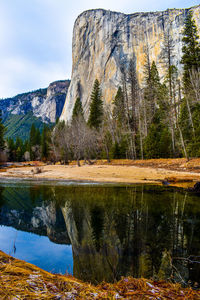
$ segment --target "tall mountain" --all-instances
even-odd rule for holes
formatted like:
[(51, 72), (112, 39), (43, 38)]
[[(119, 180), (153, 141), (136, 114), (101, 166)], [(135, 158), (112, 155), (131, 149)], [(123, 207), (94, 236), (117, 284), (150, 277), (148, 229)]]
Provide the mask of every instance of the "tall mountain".
[(69, 80), (64, 80), (51, 83), (48, 88), (35, 90), (37, 91), (20, 94), (14, 97), (0, 100), (0, 108), (2, 111), (3, 122), (7, 129), (6, 133), (6, 137), (14, 137), (19, 136), (23, 138), (26, 138), (29, 132), (32, 123), (35, 123), (36, 127), (42, 127), (44, 123), (54, 123), (58, 117), (60, 117), (64, 104), (67, 92), (70, 82)]
[(134, 56), (136, 60), (136, 68), (140, 85), (142, 84), (144, 76), (145, 53), (147, 48), (149, 49), (149, 54), (151, 62), (154, 60), (157, 66), (161, 76), (164, 76), (165, 67), (162, 59), (164, 44), (164, 37), (169, 28), (173, 41), (173, 63), (181, 72), (182, 68), (180, 62), (182, 54), (182, 35), (185, 19), (189, 11), (192, 11), (198, 29), (200, 34), (200, 5), (187, 9), (171, 9), (161, 12), (135, 13), (126, 15), (122, 13), (108, 11), (101, 9), (85, 11), (79, 16), (75, 22), (73, 33), (72, 54), (73, 52), (73, 63), (71, 81), (63, 111), (61, 116), (61, 120), (69, 120), (72, 115), (73, 107), (77, 97), (81, 98), (85, 115), (87, 118), (89, 107), (90, 97), (93, 85), (96, 78), (100, 81), (102, 89), (102, 94), (104, 101), (109, 102), (113, 100), (121, 81), (121, 66), (127, 68), (130, 60)]

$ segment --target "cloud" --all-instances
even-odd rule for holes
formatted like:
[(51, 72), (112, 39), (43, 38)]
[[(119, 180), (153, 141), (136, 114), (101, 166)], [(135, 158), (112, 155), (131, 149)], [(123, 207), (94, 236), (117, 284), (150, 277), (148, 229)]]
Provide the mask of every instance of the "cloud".
[(27, 59), (20, 57), (14, 56), (12, 57), (8, 57), (3, 59), (2, 60), (0, 56), (0, 67), (1, 65), (0, 80), (1, 83), (0, 88), (0, 95), (5, 95), (6, 97), (10, 97), (20, 93), (44, 87), (47, 87), (50, 82), (66, 78), (66, 67), (61, 64), (57, 62), (50, 61), (39, 64), (37, 62)]
[(24, 0), (11, 1), (7, 0), (6, 2), (0, 1), (0, 36), (1, 40), (0, 49), (0, 78), (1, 82), (0, 89), (0, 98), (5, 97), (13, 96), (18, 93), (42, 87), (46, 87), (51, 81), (62, 79), (69, 78), (71, 70), (71, 52), (67, 55), (67, 45), (71, 44), (71, 40), (67, 42), (67, 32), (61, 28), (65, 28), (64, 23), (59, 21), (58, 8), (56, 13), (52, 6), (45, 10), (45, 6), (37, 4), (37, 0), (30, 0), (27, 5)]

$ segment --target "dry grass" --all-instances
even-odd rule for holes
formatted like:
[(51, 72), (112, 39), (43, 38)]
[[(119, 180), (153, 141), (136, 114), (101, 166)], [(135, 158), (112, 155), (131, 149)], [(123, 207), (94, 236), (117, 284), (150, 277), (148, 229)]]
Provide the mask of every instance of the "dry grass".
[[(173, 158), (170, 158), (166, 159), (154, 159), (136, 160), (116, 159), (112, 160), (110, 164), (112, 165), (135, 166), (145, 167), (162, 168), (172, 170), (199, 172), (200, 172), (200, 158), (192, 158), (188, 161), (184, 158), (179, 158), (171, 159)], [(99, 164), (108, 164), (106, 160), (96, 162)]]
[[(184, 158), (179, 158), (171, 159), (173, 158), (170, 158), (166, 159), (150, 159), (140, 160), (120, 159), (116, 159), (110, 160), (112, 161), (108, 163), (106, 159), (98, 160), (94, 160), (91, 164), (98, 165), (103, 165), (124, 166), (134, 166), (143, 167), (162, 168), (170, 170), (185, 171), (190, 171), (199, 173), (200, 171), (200, 158), (192, 158), (188, 161)], [(39, 167), (46, 165), (44, 162), (38, 161), (30, 161), (28, 162), (14, 163), (7, 166), (8, 170), (10, 168), (17, 168), (26, 166)], [(77, 164), (77, 162), (75, 161), (71, 161), (68, 165), (73, 166)], [(81, 160), (80, 163), (82, 166), (85, 165), (85, 161)], [(60, 165), (60, 162), (57, 162), (56, 165)], [(2, 165), (0, 162), (0, 166)]]
[(131, 277), (121, 279), (118, 283), (113, 284), (103, 283), (97, 286), (92, 285), (88, 283), (84, 283), (71, 276), (55, 275), (45, 271), (35, 266), (20, 260), (18, 260), (0, 251), (0, 299), (5, 300), (24, 299), (106, 299), (185, 299), (200, 299), (200, 291), (195, 291), (190, 288), (184, 289), (180, 285), (176, 284), (167, 283), (163, 281), (155, 282), (145, 279), (135, 279)]

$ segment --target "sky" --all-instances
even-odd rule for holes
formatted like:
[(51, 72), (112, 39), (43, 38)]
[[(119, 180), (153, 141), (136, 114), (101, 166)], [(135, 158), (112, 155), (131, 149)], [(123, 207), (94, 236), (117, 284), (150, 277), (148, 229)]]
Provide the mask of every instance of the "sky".
[(81, 12), (90, 9), (102, 8), (125, 13), (130, 13), (146, 11), (155, 11), (164, 10), (168, 8), (186, 8), (200, 4), (199, 0), (166, 0), (164, 1), (152, 0), (92, 0), (12, 0), (0, 0), (0, 98), (11, 97), (20, 93), (46, 87), (52, 82), (56, 80), (70, 79), (71, 75), (72, 61), (72, 34), (74, 21)]

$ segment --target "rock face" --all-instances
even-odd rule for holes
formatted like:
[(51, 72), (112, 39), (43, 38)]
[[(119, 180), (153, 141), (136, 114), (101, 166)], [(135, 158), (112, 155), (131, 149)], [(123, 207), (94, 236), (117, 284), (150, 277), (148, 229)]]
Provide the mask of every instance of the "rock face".
[(74, 26), (72, 50), (73, 56), (73, 62), (71, 82), (67, 95), (63, 111), (61, 116), (61, 120), (68, 120), (71, 118), (74, 104), (77, 97), (81, 98), (86, 118), (88, 117), (89, 104), (92, 87), (96, 78), (100, 81), (102, 88), (102, 93), (104, 101), (108, 102), (112, 101), (120, 84), (121, 78), (120, 65), (127, 67), (130, 59), (135, 55), (136, 61), (136, 66), (139, 82), (142, 85), (144, 75), (145, 53), (147, 45), (149, 49), (150, 61), (155, 61), (161, 76), (164, 76), (164, 68), (162, 56), (164, 41), (164, 35), (169, 27), (173, 42), (174, 48), (173, 63), (181, 72), (182, 68), (180, 61), (182, 54), (182, 33), (186, 16), (190, 10), (193, 12), (193, 16), (200, 33), (200, 4), (190, 9), (172, 9), (161, 12), (138, 13), (126, 15), (126, 14), (108, 11), (100, 9), (83, 12), (77, 19)]
[(11, 98), (0, 100), (0, 108), (2, 111), (3, 117), (4, 119), (11, 115), (25, 115), (31, 112), (35, 117), (40, 118), (43, 122), (50, 123), (55, 122), (57, 117), (60, 117), (62, 111), (70, 81), (69, 80), (63, 81), (58, 81), (51, 83), (47, 89), (41, 89), (31, 92), (21, 94)]

